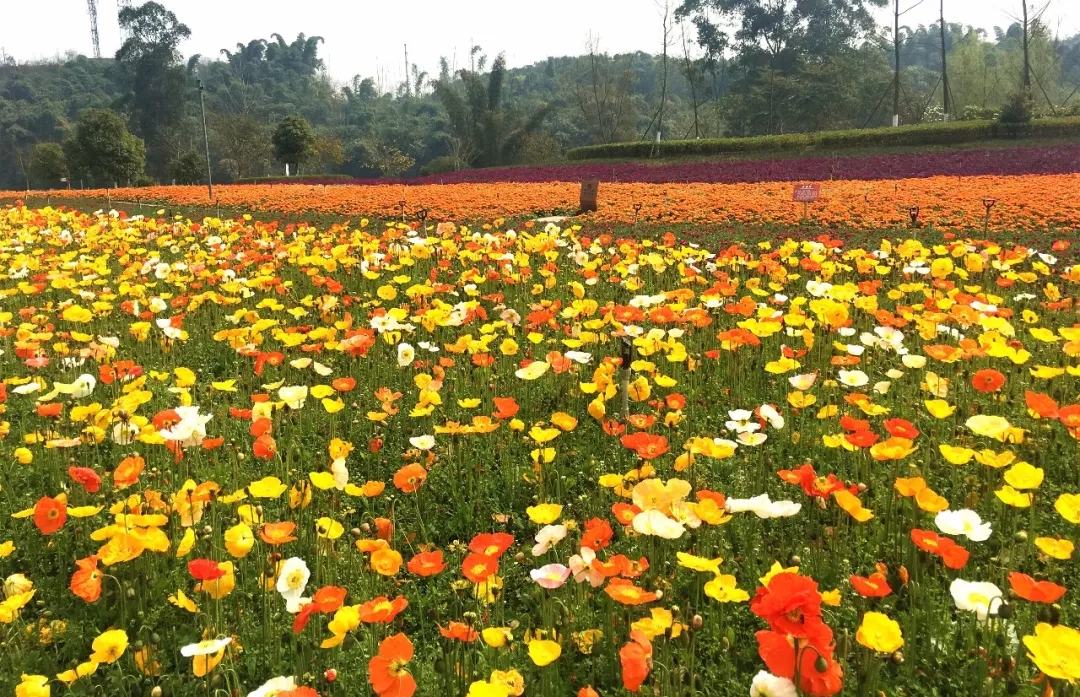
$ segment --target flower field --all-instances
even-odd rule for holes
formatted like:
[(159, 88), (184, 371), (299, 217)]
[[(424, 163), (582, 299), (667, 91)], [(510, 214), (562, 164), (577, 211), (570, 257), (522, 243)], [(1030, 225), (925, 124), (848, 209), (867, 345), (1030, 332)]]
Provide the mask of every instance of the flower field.
[[(704, 248), (659, 231), (654, 239), (628, 239), (584, 226), (367, 222), (359, 214), (392, 214), (401, 187), (226, 187), (221, 202), (260, 211), (331, 210), (358, 218), (323, 229), (244, 217), (199, 220), (15, 206), (0, 209), (0, 454), (1, 694), (301, 697), (337, 695), (570, 696), (1076, 695), (1080, 664), (1074, 545), (1080, 523), (1080, 325), (1076, 313), (1080, 269), (1065, 231), (1080, 228), (1076, 175), (829, 183), (816, 216), (857, 228), (899, 225), (915, 203), (943, 229), (983, 228), (983, 196), (997, 197), (989, 228), (1039, 228), (1023, 246), (949, 232), (940, 244), (897, 236), (854, 248), (831, 236)], [(797, 221), (789, 185), (692, 185), (673, 188), (605, 185), (600, 220), (619, 220), (638, 201), (650, 219)], [(433, 220), (492, 218), (571, 205), (575, 186), (509, 185), (409, 187), (410, 205), (430, 207)], [(149, 192), (154, 203), (186, 204), (203, 190), (165, 187)]]
[[(1035, 229), (1067, 231), (1080, 228), (1080, 173), (1052, 175), (955, 177), (941, 176), (895, 180), (839, 180), (822, 183), (821, 199), (810, 207), (809, 215), (816, 224), (850, 229), (873, 230), (909, 226), (911, 207), (920, 207), (920, 224), (944, 230), (998, 230)], [(423, 208), (436, 220), (490, 221), (497, 218), (518, 219), (551, 214), (574, 214), (579, 205), (579, 182), (548, 182), (544, 183), (497, 183), (411, 186), (395, 185), (324, 186), (298, 185), (237, 185), (216, 187), (214, 204), (230, 209), (292, 215), (324, 214), (401, 219), (403, 201), (408, 219)], [(782, 182), (723, 184), (696, 183), (672, 185), (639, 183), (602, 183), (598, 210), (591, 218), (600, 223), (625, 223), (637, 220), (656, 223), (735, 224), (762, 226), (799, 224), (803, 216), (803, 205), (792, 202), (792, 183)], [(151, 205), (202, 206), (208, 204), (205, 186), (97, 190), (57, 191), (67, 198), (139, 202)], [(26, 192), (0, 192), (0, 200), (14, 201)], [(994, 202), (988, 220), (984, 201)]]

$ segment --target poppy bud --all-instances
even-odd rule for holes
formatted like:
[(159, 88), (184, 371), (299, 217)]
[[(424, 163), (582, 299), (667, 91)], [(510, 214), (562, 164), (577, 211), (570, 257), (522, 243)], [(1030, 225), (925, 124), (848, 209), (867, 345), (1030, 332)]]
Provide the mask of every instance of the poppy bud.
[(828, 663), (824, 657), (819, 655), (815, 662), (815, 670), (820, 673), (825, 673), (828, 669)]
[(160, 686), (154, 686), (150, 693), (150, 697), (162, 697), (163, 691)]
[(161, 636), (155, 632), (151, 634), (150, 639), (151, 643), (156, 645), (161, 643)]
[(797, 555), (792, 555), (789, 559), (788, 566), (799, 566), (801, 563), (801, 557)]
[(1015, 533), (1015, 537), (1017, 541), (1024, 541), (1028, 540), (1029, 534), (1024, 530), (1020, 530)]
[(703, 625), (703, 619), (701, 615), (695, 614), (691, 620), (691, 626), (696, 630), (700, 630)]
[(359, 528), (353, 528), (349, 531), (351, 535), (356, 538), (360, 538), (361, 537), (363, 533), (361, 529)]
[[(1013, 609), (1011, 604), (1004, 604), (1004, 603), (999, 606), (998, 613), (999, 617), (1006, 620), (1011, 619), (1014, 613)], [(1002, 637), (998, 637), (1002, 639), (1005, 637), (1001, 636)]]
[(324, 671), (324, 677), (328, 682), (332, 682), (336, 681), (338, 673), (337, 673), (336, 669), (331, 668)]
[(902, 665), (904, 662), (904, 657), (902, 651), (895, 651), (891, 656), (892, 662), (896, 665)]

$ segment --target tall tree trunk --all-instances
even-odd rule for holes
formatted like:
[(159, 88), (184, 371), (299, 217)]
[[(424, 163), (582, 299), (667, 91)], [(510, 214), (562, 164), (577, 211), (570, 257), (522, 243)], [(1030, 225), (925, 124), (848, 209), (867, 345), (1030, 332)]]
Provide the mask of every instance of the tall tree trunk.
[(893, 127), (899, 126), (900, 77), (900, 52), (899, 21), (900, 13), (899, 0), (895, 0), (894, 27), (894, 82), (893, 86), (894, 90), (894, 106)]
[(941, 47), (942, 73), (943, 95), (943, 108), (946, 121), (950, 119), (953, 108), (948, 80), (947, 65), (946, 38), (946, 27), (944, 13), (944, 0), (941, 0), (940, 7), (940, 25)]

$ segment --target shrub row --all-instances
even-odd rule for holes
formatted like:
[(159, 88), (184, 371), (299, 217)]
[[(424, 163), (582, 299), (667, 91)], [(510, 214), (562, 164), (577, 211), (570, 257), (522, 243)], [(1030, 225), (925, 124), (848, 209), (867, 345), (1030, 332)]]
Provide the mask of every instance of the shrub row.
[(939, 145), (952, 145), (1007, 138), (1080, 138), (1080, 117), (1038, 119), (1022, 126), (1005, 125), (994, 121), (966, 121), (887, 128), (862, 129), (737, 138), (662, 141), (657, 143), (647, 141), (617, 143), (576, 148), (567, 152), (570, 160), (672, 157), (691, 155), (720, 155), (759, 152), (795, 152), (812, 149), (833, 150), (850, 148)]
[(240, 178), (232, 182), (236, 184), (307, 184), (311, 185), (326, 184), (346, 184), (355, 181), (352, 176), (343, 174), (319, 174), (315, 175), (292, 176), (288, 177), (280, 176)]

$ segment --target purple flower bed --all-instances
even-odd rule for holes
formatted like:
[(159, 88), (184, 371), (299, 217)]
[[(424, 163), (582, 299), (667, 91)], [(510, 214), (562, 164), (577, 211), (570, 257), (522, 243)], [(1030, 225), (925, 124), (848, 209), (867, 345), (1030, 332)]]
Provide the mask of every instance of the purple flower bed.
[(919, 153), (872, 156), (820, 157), (773, 160), (753, 160), (730, 162), (693, 162), (665, 165), (633, 163), (521, 167), (471, 170), (409, 179), (331, 180), (326, 184), (404, 184), (408, 185), (504, 182), (537, 183), (597, 179), (604, 182), (645, 183), (748, 183), (770, 181), (824, 181), (832, 179), (862, 180), (920, 178), (942, 175), (956, 176), (1046, 174), (1063, 174), (1080, 172), (1080, 143), (1062, 146)]

